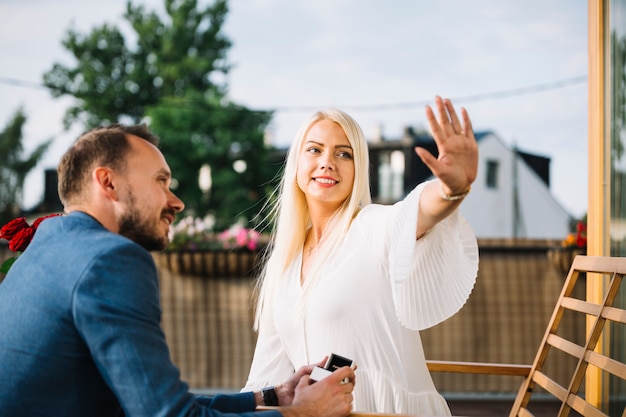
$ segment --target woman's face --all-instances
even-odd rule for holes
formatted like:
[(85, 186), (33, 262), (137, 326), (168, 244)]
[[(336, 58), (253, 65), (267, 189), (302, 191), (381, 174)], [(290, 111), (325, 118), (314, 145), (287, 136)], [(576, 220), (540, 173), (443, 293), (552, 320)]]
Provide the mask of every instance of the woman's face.
[(300, 153), (298, 157), (297, 184), (306, 196), (308, 205), (320, 204), (331, 210), (336, 210), (351, 194), (355, 177), (354, 152), (345, 133), (340, 125), (330, 120), (320, 120), (311, 126), (304, 138)]

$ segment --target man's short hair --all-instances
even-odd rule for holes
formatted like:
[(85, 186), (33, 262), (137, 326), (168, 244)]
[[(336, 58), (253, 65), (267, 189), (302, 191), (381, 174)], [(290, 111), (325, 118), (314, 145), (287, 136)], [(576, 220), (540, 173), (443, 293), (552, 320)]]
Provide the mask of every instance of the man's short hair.
[(159, 141), (157, 136), (151, 132), (145, 124), (135, 125), (128, 125), (115, 124), (107, 126), (102, 126), (87, 131), (79, 136), (75, 142), (62, 157), (57, 168), (58, 178), (58, 194), (64, 206), (81, 202), (92, 170), (96, 166), (104, 166), (121, 171), (125, 170), (126, 158), (131, 146), (126, 136), (131, 135), (139, 137), (158, 147)]

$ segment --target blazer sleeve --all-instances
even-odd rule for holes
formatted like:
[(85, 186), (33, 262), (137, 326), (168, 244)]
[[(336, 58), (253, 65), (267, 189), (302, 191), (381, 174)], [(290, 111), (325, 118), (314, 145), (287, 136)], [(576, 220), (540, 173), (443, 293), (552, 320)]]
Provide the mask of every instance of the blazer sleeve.
[(195, 396), (189, 392), (187, 384), (180, 379), (180, 372), (171, 361), (164, 334), (160, 326), (161, 311), (156, 267), (149, 253), (139, 246), (129, 241), (101, 252), (82, 272), (73, 294), (72, 313), (76, 328), (90, 350), (94, 361), (102, 376), (118, 399), (127, 417), (146, 416), (219, 416), (223, 413), (239, 413), (243, 416), (254, 415), (255, 403), (253, 394), (220, 395), (211, 398)]

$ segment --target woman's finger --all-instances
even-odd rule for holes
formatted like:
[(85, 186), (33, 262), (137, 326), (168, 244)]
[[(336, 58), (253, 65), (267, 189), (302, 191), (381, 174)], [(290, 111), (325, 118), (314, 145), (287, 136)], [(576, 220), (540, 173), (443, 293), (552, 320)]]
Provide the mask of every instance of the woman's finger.
[(436, 96), (436, 104), (438, 115), (439, 123), (446, 137), (450, 136), (456, 133), (452, 124), (447, 110), (444, 101), (440, 96)]
[(473, 138), (473, 129), (470, 117), (466, 109), (462, 107), (461, 110), (463, 121), (463, 125), (464, 135), (470, 138)]
[(450, 99), (445, 99), (444, 101), (445, 107), (450, 118), (454, 134), (462, 134), (464, 130), (457, 115), (453, 105)]

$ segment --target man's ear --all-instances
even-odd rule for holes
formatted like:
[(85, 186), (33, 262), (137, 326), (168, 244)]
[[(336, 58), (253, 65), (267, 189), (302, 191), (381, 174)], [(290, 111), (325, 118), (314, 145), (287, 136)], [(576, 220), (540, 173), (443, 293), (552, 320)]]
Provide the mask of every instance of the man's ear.
[(94, 170), (92, 175), (96, 183), (96, 186), (100, 192), (108, 196), (113, 200), (117, 200), (118, 196), (116, 186), (116, 178), (114, 173), (112, 169), (107, 167), (98, 167), (94, 169)]

